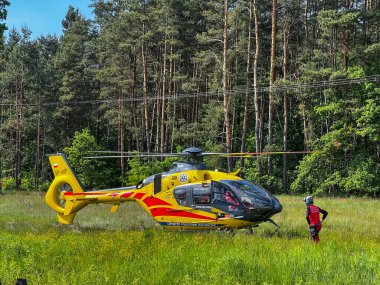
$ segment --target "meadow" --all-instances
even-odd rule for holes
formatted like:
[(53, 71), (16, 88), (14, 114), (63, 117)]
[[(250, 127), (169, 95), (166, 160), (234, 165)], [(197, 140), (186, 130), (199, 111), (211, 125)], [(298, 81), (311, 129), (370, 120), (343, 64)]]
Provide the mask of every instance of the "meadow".
[(274, 225), (264, 224), (254, 230), (254, 235), (247, 235), (246, 230), (237, 230), (234, 235), (220, 232), (165, 232), (135, 203), (123, 204), (117, 213), (111, 214), (107, 205), (91, 205), (78, 213), (74, 225), (66, 226), (59, 225), (53, 211), (44, 204), (44, 193), (0, 195), (0, 281), (2, 285), (15, 284), (17, 278), (26, 278), (29, 284), (213, 284), (380, 284), (380, 201), (360, 198), (316, 198), (316, 204), (330, 213), (320, 234), (321, 241), (318, 245), (308, 241), (304, 205), (301, 196), (278, 196), (285, 209), (272, 218), (282, 227), (276, 234)]

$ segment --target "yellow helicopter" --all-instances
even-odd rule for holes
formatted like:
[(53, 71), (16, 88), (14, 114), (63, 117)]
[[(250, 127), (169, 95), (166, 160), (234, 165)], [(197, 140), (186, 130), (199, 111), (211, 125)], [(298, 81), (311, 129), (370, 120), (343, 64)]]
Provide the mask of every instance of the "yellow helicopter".
[[(229, 173), (208, 169), (206, 165), (197, 159), (207, 155), (220, 155), (220, 153), (204, 153), (198, 148), (193, 147), (185, 149), (182, 154), (170, 154), (170, 156), (179, 156), (189, 158), (189, 160), (174, 162), (169, 171), (147, 177), (134, 186), (91, 191), (87, 191), (70, 165), (65, 155), (61, 153), (48, 156), (55, 177), (46, 194), (46, 203), (57, 213), (58, 221), (63, 224), (71, 224), (77, 212), (89, 204), (107, 203), (111, 205), (111, 212), (116, 212), (121, 204), (125, 202), (136, 202), (163, 227), (167, 230), (207, 230), (220, 229), (229, 230), (245, 228), (249, 230), (263, 222), (269, 222), (279, 227), (270, 217), (282, 211), (282, 206), (278, 199), (265, 189), (255, 183), (241, 178), (237, 176), (239, 171)], [(64, 191), (68, 184), (70, 191)], [(130, 157), (127, 153), (122, 156)], [(241, 153), (229, 155), (243, 155)]]

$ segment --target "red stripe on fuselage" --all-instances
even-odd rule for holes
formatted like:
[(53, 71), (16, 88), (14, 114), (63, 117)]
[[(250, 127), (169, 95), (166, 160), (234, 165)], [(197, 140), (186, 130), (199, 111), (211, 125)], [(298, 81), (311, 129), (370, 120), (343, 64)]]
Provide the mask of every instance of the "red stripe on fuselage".
[[(115, 196), (119, 195), (119, 193), (113, 193), (95, 192), (85, 192), (77, 193), (69, 192), (65, 192), (64, 195), (67, 196), (87, 196), (102, 195)], [(121, 198), (127, 198), (134, 194), (136, 192), (128, 192), (121, 195)], [(142, 193), (136, 193), (134, 197), (136, 199), (140, 199), (146, 194)], [(167, 203), (163, 201), (161, 201), (164, 203)], [(161, 204), (162, 205), (167, 205), (165, 204)], [(159, 204), (157, 204), (157, 205), (161, 205)], [(170, 205), (170, 204), (166, 204), (168, 205)]]
[(123, 194), (122, 193), (121, 198), (127, 198), (131, 196), (131, 195), (135, 193), (133, 192), (128, 192)]
[(142, 193), (136, 193), (134, 197), (136, 199), (140, 199), (146, 194)]
[(168, 208), (154, 208), (150, 210), (153, 217), (160, 216), (174, 216), (179, 217), (194, 218), (198, 219), (215, 220), (215, 218), (211, 218), (206, 216), (196, 214), (181, 210), (179, 210)]
[(99, 195), (105, 195), (108, 193), (94, 192), (96, 193), (90, 192), (92, 193), (88, 192), (75, 193), (71, 192), (65, 192), (64, 195), (67, 196), (84, 196)]
[(163, 206), (167, 205), (171, 206), (171, 204), (158, 198), (154, 197), (148, 197), (144, 199), (143, 202), (149, 207), (163, 205)]

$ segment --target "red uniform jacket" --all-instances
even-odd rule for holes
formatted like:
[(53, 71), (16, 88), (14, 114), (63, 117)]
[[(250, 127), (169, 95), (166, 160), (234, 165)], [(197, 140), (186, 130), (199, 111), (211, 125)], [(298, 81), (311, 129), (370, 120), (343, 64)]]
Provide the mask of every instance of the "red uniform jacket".
[(323, 220), (327, 217), (328, 213), (324, 210), (312, 204), (308, 206), (306, 212), (306, 218), (308, 222), (309, 225), (316, 225), (320, 224), (321, 220), (320, 219), (320, 213), (324, 214), (323, 215), (322, 221)]

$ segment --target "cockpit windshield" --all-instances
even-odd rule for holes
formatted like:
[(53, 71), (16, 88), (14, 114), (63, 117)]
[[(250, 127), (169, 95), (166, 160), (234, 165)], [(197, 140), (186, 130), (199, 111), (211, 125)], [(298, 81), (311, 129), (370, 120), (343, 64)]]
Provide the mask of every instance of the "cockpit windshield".
[(231, 187), (234, 192), (241, 200), (245, 207), (250, 208), (254, 208), (254, 205), (259, 206), (271, 203), (271, 195), (268, 191), (256, 184), (252, 182), (245, 180), (222, 180), (221, 182), (225, 183)]

